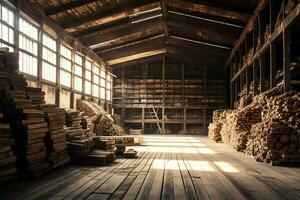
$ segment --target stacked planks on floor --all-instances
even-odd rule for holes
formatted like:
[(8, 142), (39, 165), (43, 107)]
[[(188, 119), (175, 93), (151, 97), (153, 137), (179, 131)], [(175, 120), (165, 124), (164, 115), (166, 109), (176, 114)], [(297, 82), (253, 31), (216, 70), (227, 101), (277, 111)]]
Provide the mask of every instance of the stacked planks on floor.
[(10, 125), (4, 119), (4, 115), (1, 111), (0, 114), (0, 184), (5, 181), (13, 179), (15, 179), (17, 170), (15, 164), (16, 161), (16, 157), (13, 151), (14, 146), (15, 142), (11, 132)]
[(226, 116), (232, 112), (229, 110), (219, 109), (221, 110), (215, 110), (213, 113), (213, 122), (209, 124), (208, 130), (208, 135), (210, 139), (216, 141), (216, 142), (220, 142), (222, 139), (220, 132), (224, 123), (226, 122)]
[(77, 110), (69, 109), (70, 110), (66, 110), (66, 125), (64, 128), (66, 132), (68, 149), (70, 154), (85, 154), (92, 150), (93, 146), (93, 143), (92, 138), (85, 134), (82, 128), (81, 121), (82, 114), (81, 112)]
[(300, 93), (290, 92), (267, 99), (267, 103), (265, 106), (262, 116), (262, 121), (253, 126), (252, 125), (251, 134), (248, 140), (246, 151), (247, 155), (253, 156), (256, 160), (261, 161), (269, 162), (274, 165), (279, 165), (289, 163), (300, 163)]
[(62, 111), (65, 112), (64, 109), (59, 108), (55, 105), (51, 104), (45, 104), (39, 106), (43, 111), (45, 114), (46, 120), (48, 124), (48, 131), (45, 140), (47, 147), (47, 154), (48, 160), (52, 168), (56, 169), (55, 168), (63, 166), (70, 160), (67, 149), (66, 140), (66, 132), (64, 129), (64, 122), (62, 117), (61, 116)]

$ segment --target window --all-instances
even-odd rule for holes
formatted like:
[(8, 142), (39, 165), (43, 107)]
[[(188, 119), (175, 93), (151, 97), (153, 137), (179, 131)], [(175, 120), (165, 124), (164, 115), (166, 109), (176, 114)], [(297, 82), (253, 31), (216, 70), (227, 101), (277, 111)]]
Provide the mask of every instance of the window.
[(19, 32), (20, 30), (19, 41), (20, 54), (19, 63), (20, 71), (35, 76), (37, 76), (37, 70), (38, 66), (37, 64), (38, 46), (38, 42), (37, 44), (38, 38), (38, 28), (30, 22), (29, 22), (21, 17), (20, 16), (19, 25)]
[(86, 59), (85, 66), (85, 93), (89, 95), (91, 95), (91, 88), (92, 72), (92, 62), (88, 59)]
[(96, 64), (95, 64), (93, 68), (93, 83), (94, 81), (93, 86), (93, 95), (94, 97), (98, 97), (98, 98), (100, 97), (99, 94), (100, 77), (100, 66)]
[(0, 47), (7, 47), (12, 53), (14, 50), (13, 46), (14, 44), (14, 13), (10, 10), (4, 6), (0, 5), (0, 43)]
[(100, 98), (104, 100), (105, 100), (105, 97), (106, 93), (105, 95), (106, 80), (106, 73), (105, 71), (101, 69), (100, 72)]
[(56, 52), (57, 50), (56, 45), (56, 41), (50, 37), (46, 34), (44, 34), (43, 37), (43, 51), (42, 58), (43, 56), (42, 71), (42, 77), (45, 81), (46, 80), (53, 82), (56, 82)]
[(75, 54), (75, 65), (74, 82), (74, 89), (80, 92), (82, 92), (82, 68), (83, 60), (81, 56), (77, 54)]
[(71, 49), (70, 49), (63, 45), (61, 45), (60, 48), (60, 84), (67, 87), (71, 87), (71, 81), (72, 63), (71, 61), (72, 57), (72, 53)]

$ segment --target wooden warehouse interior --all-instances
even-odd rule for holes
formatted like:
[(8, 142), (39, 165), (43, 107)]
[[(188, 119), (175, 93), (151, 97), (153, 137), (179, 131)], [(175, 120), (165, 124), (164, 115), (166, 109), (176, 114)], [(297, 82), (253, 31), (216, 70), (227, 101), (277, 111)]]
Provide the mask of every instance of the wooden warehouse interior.
[(294, 0), (58, 0), (2, 0), (0, 4), (0, 199), (159, 199), (300, 199), (300, 0)]

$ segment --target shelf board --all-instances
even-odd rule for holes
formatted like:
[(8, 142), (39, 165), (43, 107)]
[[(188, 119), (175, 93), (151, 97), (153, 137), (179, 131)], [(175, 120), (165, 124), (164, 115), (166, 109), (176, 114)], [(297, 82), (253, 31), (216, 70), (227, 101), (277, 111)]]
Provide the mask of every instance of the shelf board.
[(288, 27), (299, 17), (300, 13), (300, 3), (298, 3), (298, 4), (292, 11), (282, 22), (279, 27), (277, 27), (271, 35), (270, 39), (266, 42), (264, 43), (260, 49), (256, 51), (253, 57), (250, 65), (245, 65), (232, 77), (231, 82), (235, 81), (240, 75), (240, 74), (244, 72), (246, 68), (252, 65), (255, 59), (259, 57), (260, 54), (264, 53), (265, 50), (269, 47), (271, 43), (275, 41), (282, 32)]

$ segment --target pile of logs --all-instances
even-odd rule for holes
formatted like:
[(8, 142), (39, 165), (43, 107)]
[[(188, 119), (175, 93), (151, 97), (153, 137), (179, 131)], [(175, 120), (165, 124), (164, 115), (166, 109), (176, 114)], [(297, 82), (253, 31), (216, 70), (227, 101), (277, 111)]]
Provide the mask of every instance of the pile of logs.
[(111, 136), (116, 135), (124, 135), (125, 133), (124, 129), (120, 126), (121, 122), (120, 117), (118, 116), (111, 117), (108, 113), (104, 111), (102, 107), (95, 103), (90, 101), (80, 100), (78, 100), (76, 104), (77, 108), (77, 109), (81, 111), (92, 119), (94, 124), (94, 132), (98, 135), (107, 135)]
[(253, 156), (256, 160), (261, 161), (269, 162), (275, 165), (290, 163), (300, 163), (300, 114), (299, 116), (300, 109), (300, 94), (294, 92), (284, 93), (284, 94), (268, 98), (262, 114), (262, 121), (251, 128), (251, 135), (249, 138), (246, 151), (247, 155)]
[(208, 131), (209, 129), (209, 131), (208, 135), (210, 139), (215, 141), (217, 142), (221, 141), (222, 138), (221, 137), (220, 132), (224, 123), (226, 122), (226, 118), (227, 116), (230, 112), (230, 110), (224, 110), (220, 109), (222, 110), (215, 110), (213, 113), (213, 122), (209, 124)]
[(63, 109), (58, 108), (56, 105), (46, 104), (42, 105), (40, 105), (40, 107), (43, 111), (45, 114), (46, 120), (48, 124), (48, 131), (45, 140), (47, 146), (47, 150), (48, 160), (49, 161), (52, 168), (56, 168), (62, 166), (67, 163), (70, 159), (68, 154), (66, 142), (66, 132), (64, 129), (64, 122), (60, 116), (61, 113)]

